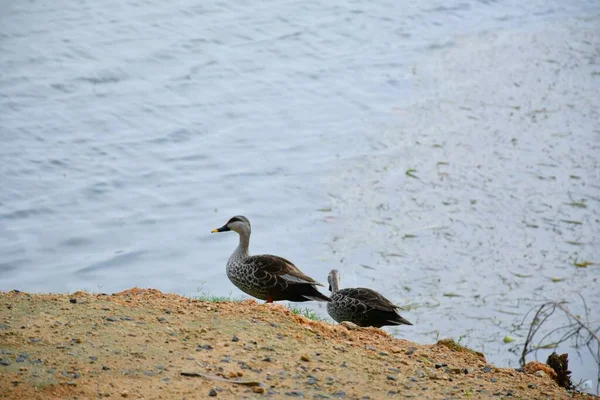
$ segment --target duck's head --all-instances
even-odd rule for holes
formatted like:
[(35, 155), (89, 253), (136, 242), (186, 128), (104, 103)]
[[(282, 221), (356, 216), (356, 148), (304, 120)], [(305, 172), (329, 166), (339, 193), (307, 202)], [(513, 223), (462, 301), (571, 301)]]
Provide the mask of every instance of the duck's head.
[(225, 225), (217, 229), (213, 229), (211, 232), (213, 233), (230, 231), (234, 231), (240, 234), (250, 234), (251, 228), (250, 221), (244, 216), (239, 215), (231, 218), (228, 221)]
[(337, 292), (339, 289), (340, 275), (338, 269), (334, 269), (330, 271), (328, 275), (329, 291), (333, 293)]

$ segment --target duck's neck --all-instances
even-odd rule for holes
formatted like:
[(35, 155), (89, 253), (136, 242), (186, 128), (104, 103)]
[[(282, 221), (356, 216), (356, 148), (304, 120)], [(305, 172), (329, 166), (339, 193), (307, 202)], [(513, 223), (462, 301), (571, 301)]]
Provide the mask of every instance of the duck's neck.
[(331, 274), (328, 280), (330, 285), (330, 290), (332, 294), (336, 293), (339, 289), (339, 276), (336, 274)]
[(249, 250), (250, 232), (240, 232), (239, 235), (239, 242), (238, 246), (231, 256), (231, 260), (244, 259), (249, 257)]

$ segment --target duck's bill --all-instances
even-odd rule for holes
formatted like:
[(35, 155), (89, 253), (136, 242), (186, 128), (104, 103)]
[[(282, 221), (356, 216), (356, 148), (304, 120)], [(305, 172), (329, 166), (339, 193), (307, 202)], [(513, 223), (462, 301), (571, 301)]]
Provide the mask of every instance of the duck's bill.
[(223, 232), (230, 231), (230, 228), (229, 228), (225, 225), (219, 228), (215, 229), (214, 229), (210, 232), (212, 233)]

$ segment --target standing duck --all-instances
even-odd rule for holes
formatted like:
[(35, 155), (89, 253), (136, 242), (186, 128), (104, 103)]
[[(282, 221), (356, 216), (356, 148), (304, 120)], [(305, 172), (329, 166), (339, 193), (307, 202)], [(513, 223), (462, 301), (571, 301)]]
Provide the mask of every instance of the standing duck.
[(233, 216), (225, 225), (220, 228), (212, 230), (212, 233), (231, 231), (237, 232), (240, 238), (238, 246), (230, 257), (226, 265), (226, 273), (231, 282), (242, 291), (252, 296), (270, 303), (274, 301), (285, 300), (299, 302), (314, 300), (319, 301), (330, 301), (328, 297), (319, 292), (315, 286), (324, 286), (303, 273), (291, 262), (281, 257), (273, 255), (260, 255), (250, 256), (248, 251), (251, 232), (251, 226), (249, 220), (243, 216)]
[(337, 322), (349, 321), (359, 326), (364, 327), (370, 326), (379, 328), (385, 325), (413, 325), (411, 323), (399, 315), (397, 311), (398, 307), (379, 293), (367, 288), (351, 288), (339, 289), (340, 276), (338, 271), (334, 269), (328, 274), (329, 289), (331, 292), (331, 300), (327, 305), (328, 314)]

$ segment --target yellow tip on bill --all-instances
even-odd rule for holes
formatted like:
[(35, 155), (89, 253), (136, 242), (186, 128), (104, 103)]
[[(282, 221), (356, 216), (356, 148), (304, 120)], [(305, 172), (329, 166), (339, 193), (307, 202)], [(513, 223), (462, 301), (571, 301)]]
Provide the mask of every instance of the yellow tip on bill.
[(210, 232), (213, 233), (217, 233), (218, 231), (218, 229), (214, 229)]

